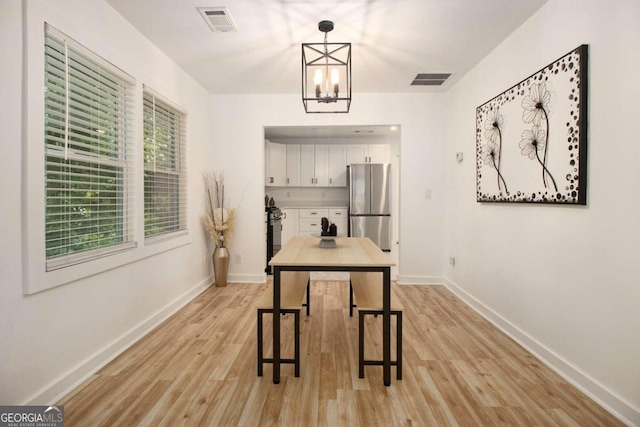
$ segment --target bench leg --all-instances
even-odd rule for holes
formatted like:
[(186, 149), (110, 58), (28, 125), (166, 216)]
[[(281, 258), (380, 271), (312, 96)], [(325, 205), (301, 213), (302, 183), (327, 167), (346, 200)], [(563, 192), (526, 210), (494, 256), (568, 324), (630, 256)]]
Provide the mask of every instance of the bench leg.
[[(358, 342), (358, 360), (359, 378), (364, 378), (364, 368), (365, 364), (383, 365), (383, 360), (369, 360), (365, 361), (364, 356), (364, 335), (365, 317), (368, 313), (377, 317), (377, 313), (373, 312), (359, 311)], [(402, 380), (402, 311), (395, 312), (391, 314), (396, 316), (396, 360), (391, 362), (396, 365), (396, 376), (398, 380)]]
[[(264, 363), (273, 363), (273, 359), (264, 357), (263, 336), (263, 317), (264, 313), (273, 313), (273, 310), (259, 309), (257, 311), (257, 375), (262, 378), (263, 374), (263, 367)], [(294, 313), (294, 360), (286, 359), (282, 363), (294, 363), (294, 373), (295, 377), (300, 377), (300, 310), (296, 310), (287, 310), (280, 314), (283, 315), (290, 313)]]
[(353, 309), (355, 305), (354, 304), (354, 297), (352, 283), (350, 279), (350, 291), (349, 310), (349, 316), (352, 317), (353, 317)]
[(257, 375), (261, 378), (263, 375), (263, 314), (262, 310), (257, 310)]
[(397, 330), (396, 332), (397, 338), (396, 357), (397, 363), (396, 367), (397, 379), (400, 380), (402, 379), (402, 313), (401, 311), (396, 314), (396, 322)]
[(307, 283), (306, 294), (306, 304), (304, 304), (306, 307), (306, 315), (309, 316), (310, 314), (310, 278), (309, 278)]
[(298, 310), (294, 312), (294, 373), (295, 377), (300, 377), (300, 311)]
[(358, 313), (359, 321), (358, 333), (359, 335), (359, 345), (358, 343), (359, 351), (359, 378), (364, 378), (364, 317), (364, 313), (360, 312)]

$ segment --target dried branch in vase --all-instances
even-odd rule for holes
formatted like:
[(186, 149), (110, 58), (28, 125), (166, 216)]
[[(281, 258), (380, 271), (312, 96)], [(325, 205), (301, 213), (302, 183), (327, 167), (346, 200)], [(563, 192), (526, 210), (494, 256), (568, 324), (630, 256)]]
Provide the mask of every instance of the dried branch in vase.
[(208, 211), (202, 218), (204, 226), (210, 237), (218, 247), (226, 247), (230, 244), (235, 222), (236, 212), (235, 208), (228, 209), (225, 207), (224, 188), (224, 173), (219, 171), (209, 172), (203, 174), (207, 196), (207, 201)]

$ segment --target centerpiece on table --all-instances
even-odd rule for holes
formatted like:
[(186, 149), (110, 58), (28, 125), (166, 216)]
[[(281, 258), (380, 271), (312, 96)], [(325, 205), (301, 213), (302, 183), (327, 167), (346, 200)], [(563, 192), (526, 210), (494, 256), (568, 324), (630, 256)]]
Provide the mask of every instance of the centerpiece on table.
[(215, 280), (216, 287), (226, 286), (227, 280), (229, 261), (229, 254), (228, 247), (231, 241), (236, 215), (236, 208), (227, 209), (225, 206), (224, 189), (224, 173), (217, 171), (204, 173), (205, 189), (207, 193), (208, 207), (207, 213), (203, 217), (203, 223), (205, 228), (215, 245), (215, 248), (212, 256)]
[(325, 216), (321, 220), (321, 224), (322, 232), (319, 234), (313, 232), (313, 235), (320, 238), (319, 247), (324, 248), (335, 248), (337, 245), (335, 240), (337, 236), (337, 226), (329, 221)]

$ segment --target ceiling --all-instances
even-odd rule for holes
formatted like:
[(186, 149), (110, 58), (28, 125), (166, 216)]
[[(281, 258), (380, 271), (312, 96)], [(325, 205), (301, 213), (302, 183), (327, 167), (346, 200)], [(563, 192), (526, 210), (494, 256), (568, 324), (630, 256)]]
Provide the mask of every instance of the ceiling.
[[(212, 94), (295, 93), (301, 91), (301, 43), (319, 43), (325, 35), (318, 30), (318, 21), (333, 20), (336, 28), (328, 34), (328, 42), (352, 42), (353, 93), (415, 93), (445, 91), (450, 87), (543, 5), (548, 0), (106, 0), (111, 6)], [(239, 28), (238, 32), (214, 33), (196, 8), (224, 6)], [(442, 86), (410, 86), (417, 73), (453, 73)]]
[(265, 127), (265, 138), (279, 142), (306, 143), (313, 143), (318, 139), (365, 140), (369, 143), (383, 142), (386, 143), (394, 143), (399, 141), (400, 137), (400, 126), (396, 125), (392, 126), (388, 125), (344, 125), (342, 126), (273, 126)]

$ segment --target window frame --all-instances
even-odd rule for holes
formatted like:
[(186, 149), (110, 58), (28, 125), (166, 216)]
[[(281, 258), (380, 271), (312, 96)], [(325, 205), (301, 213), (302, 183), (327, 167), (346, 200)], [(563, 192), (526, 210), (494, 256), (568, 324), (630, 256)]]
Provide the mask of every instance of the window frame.
[[(163, 168), (162, 173), (177, 177), (177, 229), (162, 233), (147, 235), (147, 184), (146, 180), (143, 175), (143, 192), (145, 205), (143, 209), (143, 224), (145, 245), (152, 244), (166, 240), (175, 238), (188, 233), (187, 225), (188, 209), (187, 196), (188, 192), (187, 181), (187, 142), (186, 138), (187, 124), (187, 112), (176, 104), (154, 90), (147, 85), (143, 85), (142, 110), (142, 121), (143, 129), (142, 134), (143, 148), (142, 170), (143, 174), (149, 171), (157, 172), (157, 167), (146, 164), (146, 151), (147, 137), (155, 141), (155, 135), (147, 135), (147, 97), (151, 97), (153, 120), (155, 120), (155, 111), (158, 104), (177, 118), (179, 128), (177, 132), (171, 134), (178, 139), (174, 138), (170, 141), (177, 145), (172, 147), (175, 154), (171, 159), (176, 163), (174, 168)], [(153, 128), (152, 132), (158, 132), (158, 124), (152, 122)]]
[[(165, 239), (149, 245), (144, 244), (143, 217), (143, 176), (141, 163), (142, 149), (141, 138), (143, 126), (142, 121), (142, 84), (136, 74), (154, 82), (144, 65), (136, 66), (129, 61), (127, 54), (115, 49), (109, 40), (97, 36), (91, 31), (70, 25), (63, 15), (55, 14), (50, 8), (28, 8), (24, 23), (25, 45), (23, 59), (22, 144), (14, 148), (21, 151), (22, 164), (21, 183), (21, 247), (16, 249), (22, 252), (22, 264), (15, 267), (22, 271), (23, 294), (30, 295), (126, 266), (144, 259), (191, 244), (191, 235), (188, 231), (197, 221), (190, 217), (186, 217), (187, 231), (169, 239)], [(133, 204), (135, 208), (133, 219), (134, 241), (143, 243), (126, 250), (51, 271), (46, 271), (45, 238), (45, 164), (44, 119), (45, 26), (47, 22), (71, 38), (81, 41), (84, 47), (112, 64), (127, 64), (135, 81), (133, 130), (134, 152), (134, 162), (132, 178)], [(175, 96), (179, 98), (179, 91)]]
[[(44, 93), (45, 103), (43, 119), (45, 123), (44, 141), (45, 171), (45, 262), (47, 271), (63, 268), (134, 248), (136, 244), (133, 228), (135, 208), (133, 199), (134, 135), (135, 79), (49, 24), (45, 24), (45, 88)], [(66, 194), (57, 204), (50, 193)], [(85, 233), (75, 233), (79, 226), (92, 231)], [(50, 256), (56, 249), (62, 254)], [(59, 231), (53, 230), (57, 224), (61, 227)], [(109, 178), (103, 176), (103, 171), (108, 172)], [(53, 213), (50, 209), (61, 211)], [(56, 241), (62, 242), (56, 247)]]

